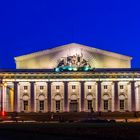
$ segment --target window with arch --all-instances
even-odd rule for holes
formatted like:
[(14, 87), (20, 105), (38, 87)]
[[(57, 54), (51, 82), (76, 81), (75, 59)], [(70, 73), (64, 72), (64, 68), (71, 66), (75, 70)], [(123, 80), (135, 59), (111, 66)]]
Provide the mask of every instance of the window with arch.
[(44, 111), (44, 100), (40, 100), (39, 103), (39, 109), (40, 111)]
[(120, 103), (120, 110), (124, 110), (125, 108), (125, 100), (122, 100), (121, 98)]
[(24, 111), (28, 111), (28, 101), (26, 100), (24, 101), (23, 102), (23, 109)]
[(87, 103), (88, 101), (88, 110), (91, 111), (92, 111), (93, 107), (92, 106), (92, 100), (88, 100)]
[(60, 100), (56, 100), (56, 111), (60, 111)]
[(104, 100), (104, 110), (108, 110), (108, 100)]

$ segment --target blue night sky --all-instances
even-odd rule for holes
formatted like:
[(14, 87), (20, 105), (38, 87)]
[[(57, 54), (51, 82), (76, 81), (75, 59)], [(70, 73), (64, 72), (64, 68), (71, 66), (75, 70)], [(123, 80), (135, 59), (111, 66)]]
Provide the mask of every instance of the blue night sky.
[(134, 68), (140, 67), (140, 1), (130, 0), (16, 0), (1, 0), (0, 5), (0, 68), (15, 68), (14, 57), (17, 56), (34, 52), (73, 42), (82, 44), (90, 46), (97, 48), (115, 52), (131, 56), (133, 57), (132, 66)]

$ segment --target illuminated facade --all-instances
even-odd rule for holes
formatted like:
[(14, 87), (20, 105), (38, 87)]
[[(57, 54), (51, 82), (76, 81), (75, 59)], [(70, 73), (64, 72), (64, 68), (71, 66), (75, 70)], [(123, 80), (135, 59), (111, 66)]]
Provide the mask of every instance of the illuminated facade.
[(0, 78), (1, 82), (0, 89), (0, 105), (2, 110), (9, 112), (17, 111), (18, 112), (78, 112), (101, 111), (106, 112), (110, 111), (112, 112), (117, 111), (121, 112), (130, 111), (140, 111), (140, 69), (131, 69), (131, 57), (126, 56), (93, 48), (78, 44), (74, 43), (39, 52), (17, 57), (15, 58), (16, 64), (17, 69), (11, 70), (0, 70)]

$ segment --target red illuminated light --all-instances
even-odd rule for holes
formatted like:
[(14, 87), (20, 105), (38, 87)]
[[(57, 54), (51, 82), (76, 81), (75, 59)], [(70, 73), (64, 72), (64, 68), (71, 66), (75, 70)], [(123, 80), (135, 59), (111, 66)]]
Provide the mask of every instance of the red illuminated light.
[(2, 116), (6, 116), (6, 112), (4, 111), (2, 111)]

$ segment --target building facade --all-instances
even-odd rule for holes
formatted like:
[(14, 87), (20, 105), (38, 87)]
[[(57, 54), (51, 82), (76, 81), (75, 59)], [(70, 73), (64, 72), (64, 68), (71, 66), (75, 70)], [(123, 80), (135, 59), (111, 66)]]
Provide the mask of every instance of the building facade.
[(23, 112), (64, 112), (88, 112), (92, 111), (97, 112), (99, 111), (104, 112), (112, 112), (119, 111), (117, 112), (134, 111), (140, 111), (140, 69), (131, 69), (131, 57), (126, 56), (93, 48), (78, 44), (73, 43), (70, 44), (43, 51), (22, 56), (17, 57), (15, 58), (16, 64), (16, 69), (0, 70), (0, 106), (1, 110), (8, 112), (14, 112), (12, 111)]

